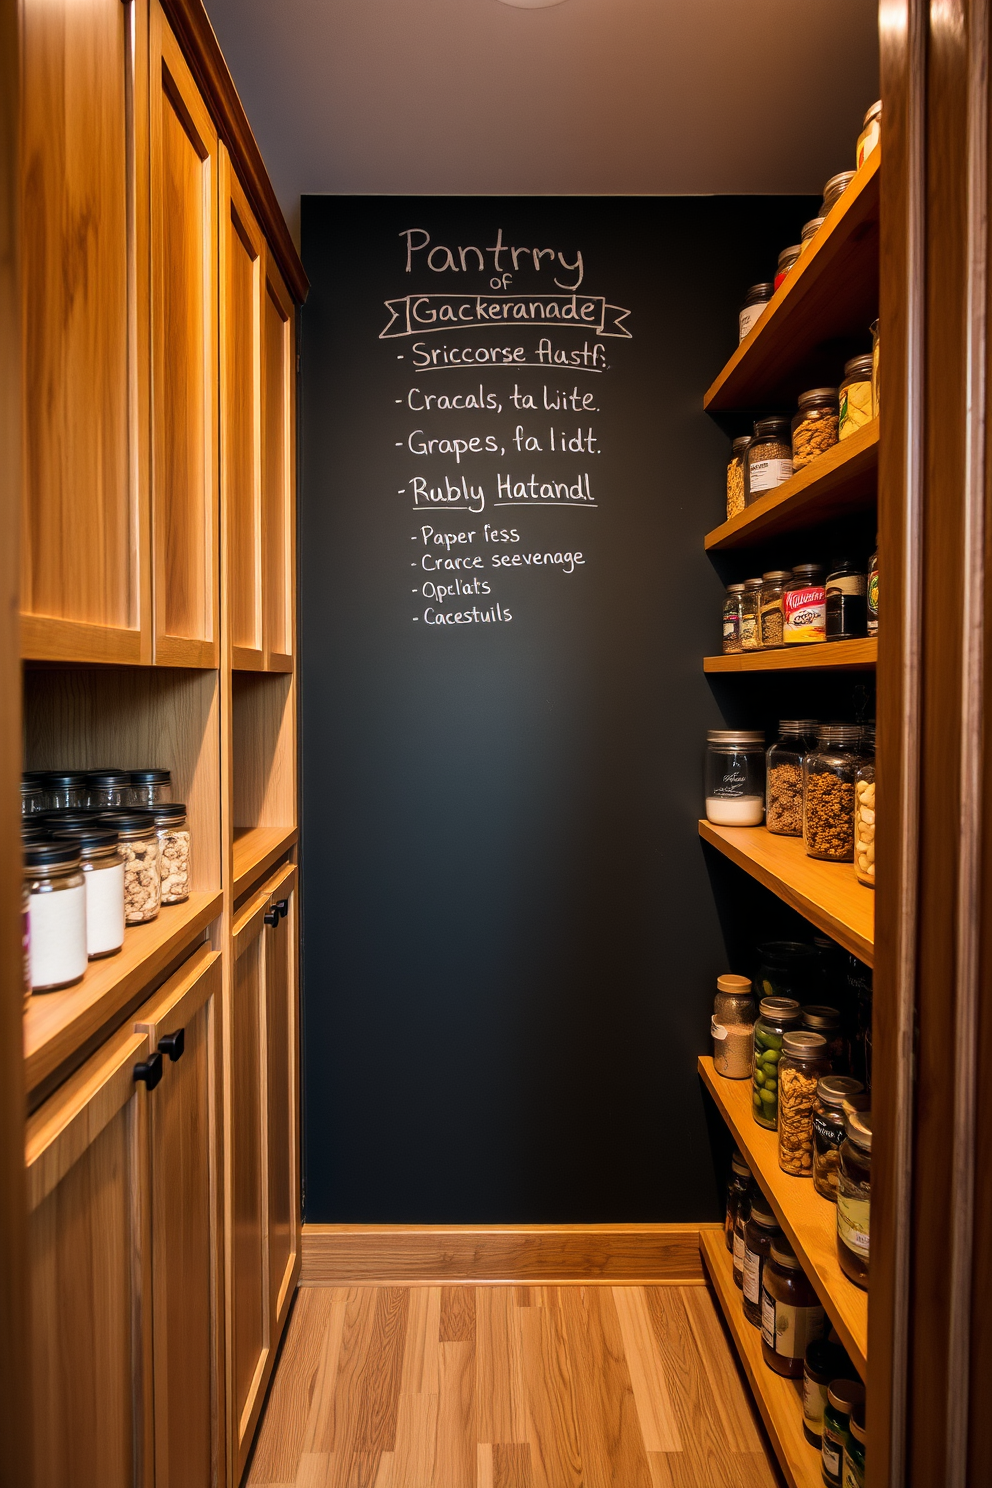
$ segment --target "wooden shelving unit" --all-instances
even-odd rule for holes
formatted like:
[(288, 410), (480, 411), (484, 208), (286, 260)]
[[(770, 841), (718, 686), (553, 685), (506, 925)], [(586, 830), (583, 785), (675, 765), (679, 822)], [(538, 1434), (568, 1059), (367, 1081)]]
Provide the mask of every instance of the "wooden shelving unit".
[(760, 1127), (752, 1118), (750, 1081), (725, 1079), (715, 1073), (711, 1056), (701, 1056), (698, 1061), (699, 1073), (774, 1212), (861, 1377), (866, 1376), (868, 1306), (867, 1293), (854, 1285), (841, 1270), (836, 1253), (836, 1211), (834, 1205), (816, 1193), (811, 1180), (786, 1175), (778, 1165), (777, 1134)]
[(298, 828), (259, 828), (235, 829), (233, 848), (233, 895), (236, 899), (297, 842)]
[(702, 1230), (700, 1234), (700, 1250), (718, 1302), (722, 1310), (780, 1466), (789, 1488), (821, 1488), (820, 1455), (805, 1439), (802, 1429), (802, 1382), (785, 1379), (768, 1368), (762, 1356), (760, 1331), (749, 1324), (743, 1314), (740, 1291), (734, 1286), (732, 1258), (725, 1246), (722, 1231)]
[(732, 673), (762, 671), (785, 671), (830, 669), (863, 670), (875, 668), (877, 656), (877, 641), (873, 639), (856, 639), (782, 648), (771, 650), (704, 657), (704, 673)]

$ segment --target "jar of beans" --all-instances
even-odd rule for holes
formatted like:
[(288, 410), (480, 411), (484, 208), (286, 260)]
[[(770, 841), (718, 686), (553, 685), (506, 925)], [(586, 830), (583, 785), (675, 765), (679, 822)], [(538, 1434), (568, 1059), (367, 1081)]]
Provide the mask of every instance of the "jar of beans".
[(786, 1031), (798, 1031), (801, 1025), (801, 1008), (797, 1000), (781, 997), (764, 997), (759, 1004), (759, 1016), (754, 1025), (754, 1060), (752, 1072), (752, 1115), (758, 1124), (770, 1130), (775, 1130), (778, 1122), (778, 1066), (781, 1058), (784, 1038)]
[(819, 1077), (829, 1074), (830, 1068), (825, 1037), (821, 1034), (803, 1029), (784, 1033), (782, 1054), (778, 1065), (779, 1079), (778, 1156), (781, 1169), (794, 1176), (813, 1177), (813, 1119), (814, 1101)]
[(792, 418), (791, 428), (793, 469), (796, 473), (838, 443), (839, 404), (837, 389), (822, 387), (809, 390), (799, 396), (797, 414)]
[(821, 727), (815, 750), (805, 756), (803, 767), (803, 837), (807, 854), (812, 857), (836, 862), (852, 862), (854, 857), (854, 821), (855, 777), (859, 761), (861, 730), (860, 725), (830, 724)]

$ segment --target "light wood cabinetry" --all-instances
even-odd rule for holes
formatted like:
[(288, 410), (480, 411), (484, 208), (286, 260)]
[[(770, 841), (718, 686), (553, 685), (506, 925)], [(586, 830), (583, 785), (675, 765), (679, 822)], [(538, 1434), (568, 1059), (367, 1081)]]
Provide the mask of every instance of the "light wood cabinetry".
[(287, 671), (293, 668), (295, 615), (295, 397), (296, 373), (295, 309), (270, 254), (266, 254), (263, 314), (263, 387), (262, 472), (264, 569), (263, 573), (265, 666), (269, 671)]
[(279, 1331), (291, 1300), (299, 1259), (299, 1182), (298, 999), (296, 867), (288, 864), (265, 883), (271, 903), (280, 919), (267, 922), (265, 953), (266, 1033), (266, 1147), (267, 1167), (269, 1311)]

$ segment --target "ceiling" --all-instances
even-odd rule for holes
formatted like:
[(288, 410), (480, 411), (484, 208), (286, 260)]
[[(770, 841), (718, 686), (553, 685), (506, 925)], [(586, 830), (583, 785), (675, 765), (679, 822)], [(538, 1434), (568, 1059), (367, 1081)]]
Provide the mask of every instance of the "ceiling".
[(507, 194), (778, 193), (816, 192), (831, 173), (851, 167), (863, 112), (878, 94), (877, 6), (870, 0), (570, 0), (545, 8), (515, 8), (495, 0), (205, 0), (290, 225), (297, 232), (301, 193)]

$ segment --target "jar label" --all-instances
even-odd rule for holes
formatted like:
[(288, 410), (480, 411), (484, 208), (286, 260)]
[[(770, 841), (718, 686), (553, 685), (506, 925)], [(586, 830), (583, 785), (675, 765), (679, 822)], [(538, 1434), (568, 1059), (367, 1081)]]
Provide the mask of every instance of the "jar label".
[(798, 1306), (773, 1299), (765, 1288), (762, 1293), (762, 1339), (776, 1353), (793, 1360), (802, 1359), (809, 1343), (823, 1336), (825, 1325), (825, 1315), (822, 1306)]
[(784, 591), (782, 599), (783, 615), (783, 638), (786, 644), (819, 642), (826, 639), (826, 595), (823, 586), (813, 585)]
[(724, 1040), (728, 1037), (726, 1027), (717, 1022), (714, 1014), (711, 1018), (711, 1033), (713, 1038), (719, 1040)]
[(803, 1414), (807, 1424), (815, 1434), (821, 1435), (824, 1411), (827, 1403), (827, 1387), (814, 1381), (808, 1374), (804, 1372), (803, 1395)]
[(824, 1476), (835, 1483), (839, 1484), (841, 1468), (843, 1457), (843, 1442), (829, 1436), (825, 1428), (822, 1437), (821, 1453), (822, 1467)]
[(734, 1270), (737, 1275), (741, 1275), (743, 1270), (745, 1246), (743, 1236), (735, 1231), (733, 1246), (733, 1264)]
[(838, 1197), (837, 1231), (840, 1238), (850, 1249), (867, 1258), (869, 1254), (869, 1230), (870, 1200), (853, 1199), (839, 1192)]
[(760, 302), (742, 309), (739, 314), (739, 340), (741, 341), (745, 338), (766, 308), (767, 302)]
[(855, 595), (860, 596), (866, 594), (867, 580), (865, 574), (847, 574), (830, 578), (826, 586), (826, 595), (836, 594)]
[(748, 481), (751, 493), (775, 488), (792, 477), (793, 471), (793, 463), (791, 458), (771, 458), (751, 461), (749, 465)]
[(873, 621), (877, 627), (878, 604), (878, 569), (876, 568), (869, 574), (867, 586), (867, 607), (870, 627)]
[(761, 1283), (763, 1268), (763, 1257), (751, 1251), (745, 1246), (743, 1266), (743, 1286), (744, 1296), (756, 1307), (761, 1304), (762, 1290)]
[(821, 1115), (813, 1115), (813, 1133), (818, 1144), (822, 1149), (839, 1147), (844, 1138), (844, 1129), (840, 1124), (829, 1121)]

